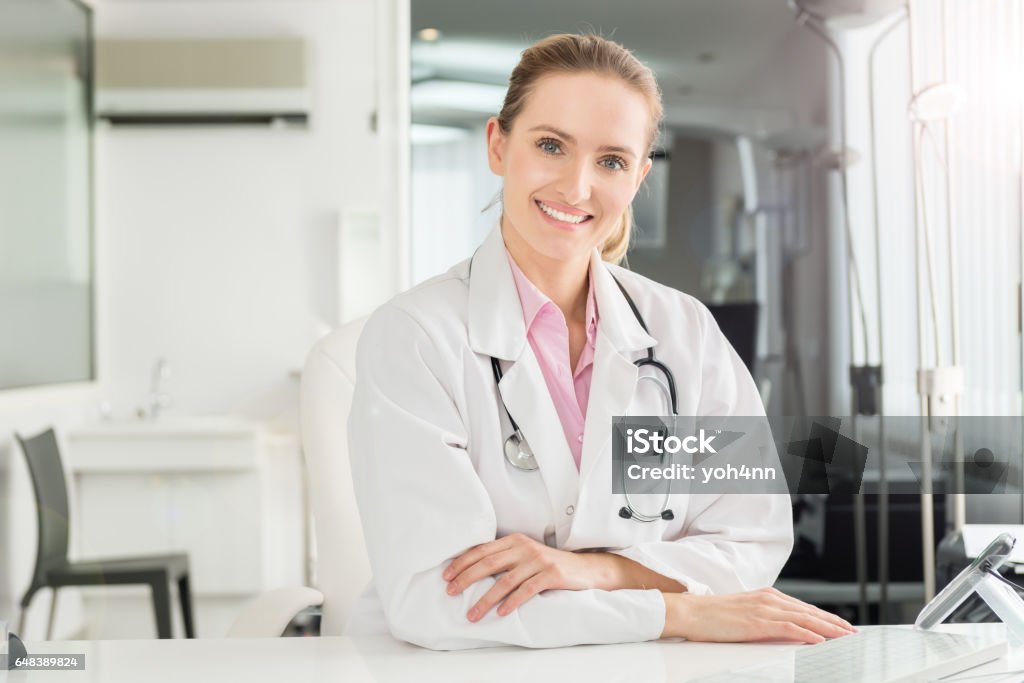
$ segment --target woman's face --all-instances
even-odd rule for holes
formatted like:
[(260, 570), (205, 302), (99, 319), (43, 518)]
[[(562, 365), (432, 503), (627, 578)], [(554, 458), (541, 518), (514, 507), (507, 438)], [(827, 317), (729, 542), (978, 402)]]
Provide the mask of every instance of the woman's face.
[(601, 245), (613, 234), (652, 163), (646, 155), (650, 115), (644, 96), (617, 78), (589, 73), (547, 75), (536, 82), (508, 135), (502, 134), (496, 118), (492, 117), (486, 126), (490, 170), (504, 178), (503, 201), (504, 230), (512, 229), (531, 249), (550, 258), (565, 261), (588, 259), (593, 248)]

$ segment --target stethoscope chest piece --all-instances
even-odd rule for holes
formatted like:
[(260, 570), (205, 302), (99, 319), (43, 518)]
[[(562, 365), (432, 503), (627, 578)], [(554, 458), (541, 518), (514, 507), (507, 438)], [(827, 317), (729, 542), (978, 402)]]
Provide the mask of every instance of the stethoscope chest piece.
[(517, 431), (504, 441), (504, 449), (505, 457), (508, 463), (517, 469), (528, 471), (533, 471), (539, 469), (534, 455), (527, 442), (521, 438), (520, 433)]

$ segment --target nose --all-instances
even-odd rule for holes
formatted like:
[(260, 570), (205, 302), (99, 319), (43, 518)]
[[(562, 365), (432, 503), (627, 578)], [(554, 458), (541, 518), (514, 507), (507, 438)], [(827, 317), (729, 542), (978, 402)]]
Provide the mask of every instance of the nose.
[(567, 204), (578, 206), (587, 201), (591, 197), (593, 179), (589, 163), (583, 160), (564, 166), (564, 171), (559, 180), (557, 188)]

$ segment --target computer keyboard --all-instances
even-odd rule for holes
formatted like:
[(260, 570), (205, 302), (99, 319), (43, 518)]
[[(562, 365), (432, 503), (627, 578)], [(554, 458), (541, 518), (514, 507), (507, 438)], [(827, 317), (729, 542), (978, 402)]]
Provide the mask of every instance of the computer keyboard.
[(894, 626), (862, 627), (858, 633), (812, 646), (800, 647), (763, 665), (698, 679), (704, 683), (725, 682), (818, 683), (824, 681), (839, 681), (854, 683), (900, 683), (914, 681), (926, 681), (954, 674), (998, 658), (1008, 651), (1005, 636), (992, 634), (972, 636), (947, 633), (915, 630), (911, 628)]

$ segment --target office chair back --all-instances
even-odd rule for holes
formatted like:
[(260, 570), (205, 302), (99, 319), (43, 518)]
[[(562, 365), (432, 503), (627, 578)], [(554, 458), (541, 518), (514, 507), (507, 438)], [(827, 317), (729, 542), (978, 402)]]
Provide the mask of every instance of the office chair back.
[(355, 498), (349, 461), (347, 422), (352, 403), (356, 377), (355, 359), (357, 342), (366, 320), (362, 318), (349, 323), (320, 340), (310, 354), (303, 372), (300, 399), (301, 430), (316, 531), (318, 589), (324, 594), (321, 635), (341, 635), (351, 607), (364, 590), (372, 576)]
[(50, 569), (68, 563), (69, 509), (65, 475), (55, 431), (51, 428), (27, 440), (14, 434), (26, 459), (33, 487), (37, 510), (38, 534), (38, 545), (36, 562), (29, 588), (23, 600), (24, 605), (38, 589), (46, 584), (46, 572)]

